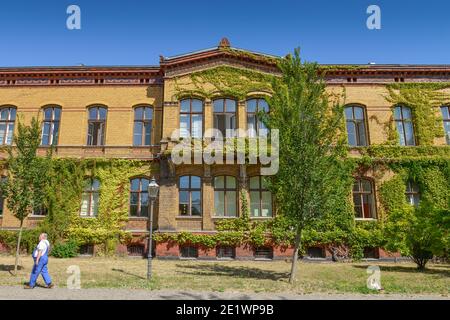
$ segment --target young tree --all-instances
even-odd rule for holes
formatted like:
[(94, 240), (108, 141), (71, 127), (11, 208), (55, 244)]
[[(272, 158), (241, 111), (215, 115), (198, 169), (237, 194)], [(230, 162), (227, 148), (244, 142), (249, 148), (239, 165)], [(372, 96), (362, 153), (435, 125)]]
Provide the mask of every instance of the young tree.
[(416, 263), (419, 270), (425, 270), (427, 262), (435, 255), (442, 255), (447, 253), (449, 243), (450, 217), (450, 211), (447, 209), (439, 209), (435, 208), (431, 205), (424, 203), (417, 208), (407, 205), (390, 213), (385, 224), (386, 249), (393, 251), (398, 251), (405, 256), (410, 256), (412, 260)]
[(17, 241), (16, 256), (14, 269), (14, 273), (17, 274), (17, 270), (24, 219), (35, 209), (41, 208), (44, 203), (46, 193), (47, 177), (50, 167), (51, 152), (48, 152), (46, 157), (38, 157), (37, 152), (40, 142), (41, 136), (40, 123), (34, 116), (29, 126), (22, 124), (19, 120), (16, 134), (13, 139), (14, 145), (5, 147), (8, 154), (7, 165), (7, 178), (2, 180), (1, 187), (2, 191), (7, 203), (8, 208), (20, 222), (19, 234)]
[(299, 249), (301, 245), (302, 231), (319, 219), (333, 206), (333, 181), (335, 177), (335, 170), (338, 159), (346, 154), (343, 148), (344, 141), (338, 133), (342, 127), (343, 108), (339, 103), (340, 98), (333, 97), (325, 91), (326, 86), (317, 64), (313, 63), (302, 62), (300, 58), (299, 49), (296, 49), (293, 56), (289, 55), (280, 62), (282, 76), (273, 82), (274, 93), (270, 101), (270, 114), (266, 116), (262, 115), (265, 123), (269, 129), (279, 129), (279, 171), (269, 182), (269, 187), (277, 199), (277, 207), (291, 222), (291, 227), (295, 234), (295, 240), (291, 271), (289, 282), (294, 283)]

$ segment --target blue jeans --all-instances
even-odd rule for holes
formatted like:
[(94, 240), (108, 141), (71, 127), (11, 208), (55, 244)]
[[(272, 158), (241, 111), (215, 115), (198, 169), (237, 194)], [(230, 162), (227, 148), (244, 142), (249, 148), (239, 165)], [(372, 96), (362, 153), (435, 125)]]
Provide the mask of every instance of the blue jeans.
[(34, 261), (34, 265), (31, 274), (30, 279), (29, 286), (34, 287), (36, 284), (37, 279), (41, 273), (43, 278), (46, 285), (50, 285), (52, 281), (50, 275), (49, 275), (47, 266), (48, 262), (48, 256), (45, 254), (44, 256), (40, 257), (39, 262), (40, 263), (36, 264), (36, 259), (37, 258), (33, 257)]

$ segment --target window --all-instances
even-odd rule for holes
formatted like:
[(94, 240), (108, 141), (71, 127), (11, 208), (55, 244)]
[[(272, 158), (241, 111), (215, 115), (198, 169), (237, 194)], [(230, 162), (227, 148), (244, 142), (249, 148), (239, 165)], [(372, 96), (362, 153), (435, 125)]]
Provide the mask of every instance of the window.
[(203, 134), (203, 101), (196, 99), (185, 99), (180, 101), (180, 137), (202, 138)]
[(357, 179), (354, 183), (353, 190), (353, 199), (355, 214), (356, 218), (376, 219), (374, 194), (372, 181), (367, 179)]
[(105, 129), (106, 123), (107, 109), (104, 107), (95, 106), (88, 109), (89, 116), (88, 123), (88, 134), (87, 145), (92, 146), (101, 146), (105, 144)]
[(258, 247), (254, 249), (254, 255), (255, 259), (272, 259), (273, 257), (273, 248), (269, 247)]
[(312, 258), (324, 258), (326, 257), (324, 248), (320, 247), (308, 247), (307, 250), (307, 257)]
[(198, 248), (193, 246), (184, 246), (180, 248), (180, 254), (182, 258), (197, 258), (198, 256)]
[(441, 109), (443, 120), (444, 130), (446, 139), (446, 143), (450, 145), (450, 106), (442, 106)]
[(79, 254), (85, 256), (93, 256), (94, 250), (94, 246), (91, 244), (83, 244), (85, 245), (81, 245), (79, 249)]
[(399, 144), (402, 146), (414, 146), (415, 144), (414, 132), (412, 118), (412, 113), (409, 107), (402, 106), (398, 106), (394, 108), (394, 119), (399, 137)]
[(134, 118), (133, 141), (133, 146), (150, 146), (151, 144), (152, 119), (153, 115), (153, 109), (150, 107), (136, 107), (134, 110)]
[(140, 256), (140, 257), (144, 256), (145, 247), (141, 244), (132, 244), (127, 246), (127, 252), (129, 256)]
[[(4, 198), (3, 194), (0, 189), (0, 216), (4, 215), (3, 214), (4, 206)], [(7, 177), (3, 176), (0, 178), (0, 182), (5, 184)]]
[(236, 179), (231, 176), (218, 176), (214, 178), (214, 196), (215, 216), (229, 216), (233, 217), (237, 216), (237, 188)]
[(13, 141), (14, 127), (14, 125), (16, 117), (16, 109), (13, 107), (3, 107), (1, 108), (0, 109), (0, 144), (7, 145), (11, 145)]
[(202, 212), (201, 189), (201, 178), (197, 176), (181, 176), (179, 179), (179, 215), (184, 216), (201, 216)]
[(416, 207), (419, 205), (420, 199), (420, 193), (418, 185), (414, 182), (410, 180), (407, 181), (406, 190), (406, 201), (411, 205)]
[(89, 179), (85, 181), (84, 190), (82, 196), (81, 212), (80, 213), (81, 216), (97, 216), (98, 211), (99, 199), (99, 194), (100, 184), (99, 180), (95, 179)]
[(250, 137), (263, 136), (268, 136), (268, 130), (264, 123), (258, 119), (258, 113), (262, 112), (267, 113), (269, 112), (269, 108), (268, 104), (265, 99), (260, 98), (256, 99), (251, 99), (247, 100), (246, 104), (247, 116), (247, 128)]
[(226, 246), (218, 246), (216, 249), (216, 254), (217, 258), (222, 259), (224, 258), (233, 259), (235, 258), (235, 249), (234, 247)]
[(271, 192), (267, 189), (265, 184), (264, 177), (260, 176), (250, 177), (250, 189), (249, 187), (250, 195), (250, 215), (253, 217), (272, 217), (272, 197)]
[(347, 130), (348, 144), (351, 146), (367, 146), (368, 144), (365, 123), (365, 111), (363, 107), (355, 106), (347, 106), (345, 109), (346, 126)]
[[(230, 137), (235, 135), (234, 131), (236, 128), (236, 101), (229, 99), (217, 99), (219, 100), (214, 100), (213, 104), (214, 116), (214, 128), (220, 131), (223, 137)], [(227, 130), (234, 130), (232, 131), (227, 134)]]
[(46, 216), (48, 212), (47, 208), (44, 206), (40, 206), (38, 207), (34, 209), (33, 208), (33, 212), (32, 215), (35, 216)]
[(148, 209), (148, 201), (149, 203), (148, 191), (149, 179), (145, 178), (135, 178), (131, 180), (130, 193), (130, 216), (144, 217), (148, 217), (149, 212)]
[(61, 108), (57, 106), (52, 106), (50, 107), (45, 107), (43, 110), (44, 115), (43, 118), (42, 130), (41, 145), (47, 146), (52, 145), (57, 145), (58, 141), (60, 122), (61, 112)]
[(379, 252), (377, 248), (369, 247), (365, 247), (363, 250), (363, 258), (366, 259), (378, 259), (379, 257)]

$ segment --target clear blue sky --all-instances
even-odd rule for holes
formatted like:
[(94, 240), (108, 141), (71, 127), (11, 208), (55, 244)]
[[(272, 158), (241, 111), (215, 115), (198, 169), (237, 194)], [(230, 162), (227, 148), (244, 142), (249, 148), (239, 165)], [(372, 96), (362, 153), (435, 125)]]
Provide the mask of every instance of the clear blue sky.
[[(450, 64), (450, 0), (331, 0), (174, 0), (170, 1), (142, 0), (70, 0), (15, 0), (0, 2), (0, 66), (63, 65), (149, 65), (158, 64), (160, 54), (169, 56), (216, 46), (222, 37), (227, 36), (233, 46), (276, 55), (283, 55), (300, 46), (305, 59), (322, 63), (383, 63)], [(378, 4), (381, 8), (382, 30), (370, 30), (366, 28), (366, 10), (369, 4)], [(66, 9), (71, 3), (81, 7), (81, 30), (67, 30), (66, 25)]]

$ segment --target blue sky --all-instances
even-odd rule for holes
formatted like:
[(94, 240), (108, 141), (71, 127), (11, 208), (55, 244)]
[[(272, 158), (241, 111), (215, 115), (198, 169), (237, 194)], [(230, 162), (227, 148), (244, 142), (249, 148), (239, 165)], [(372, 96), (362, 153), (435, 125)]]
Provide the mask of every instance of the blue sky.
[[(158, 64), (160, 54), (169, 56), (216, 46), (222, 37), (227, 36), (233, 46), (276, 55), (284, 55), (297, 47), (301, 47), (303, 59), (323, 63), (361, 63), (450, 64), (450, 1), (446, 0), (338, 0), (329, 1), (321, 0), (174, 0), (170, 1), (118, 0), (35, 0), (31, 1), (15, 0), (0, 2), (0, 66), (76, 65), (82, 63), (86, 65), (151, 65)], [(381, 7), (381, 30), (369, 30), (366, 26), (366, 9), (371, 3)], [(81, 7), (81, 30), (70, 30), (66, 28), (67, 8), (71, 3)]]

